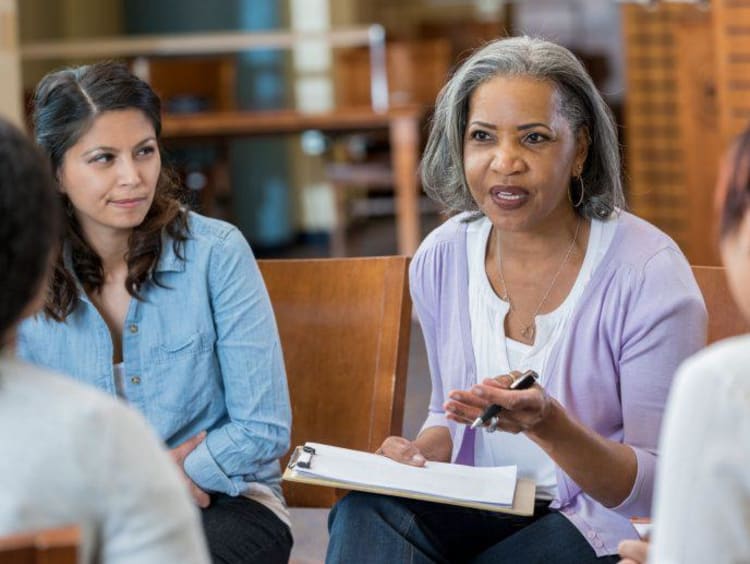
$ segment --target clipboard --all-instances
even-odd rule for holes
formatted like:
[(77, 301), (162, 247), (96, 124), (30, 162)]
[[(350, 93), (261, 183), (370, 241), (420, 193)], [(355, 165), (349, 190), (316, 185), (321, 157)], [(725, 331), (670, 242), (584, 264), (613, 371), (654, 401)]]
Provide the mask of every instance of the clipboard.
[(311, 469), (316, 455), (315, 447), (308, 445), (296, 447), (283, 474), (282, 479), (287, 481), (334, 488), (394, 496), (472, 508), (521, 516), (532, 516), (534, 511), (536, 485), (532, 479), (522, 478), (516, 479), (512, 505), (502, 505), (450, 498), (399, 489), (385, 487), (364, 483), (325, 478), (304, 473), (305, 469)]

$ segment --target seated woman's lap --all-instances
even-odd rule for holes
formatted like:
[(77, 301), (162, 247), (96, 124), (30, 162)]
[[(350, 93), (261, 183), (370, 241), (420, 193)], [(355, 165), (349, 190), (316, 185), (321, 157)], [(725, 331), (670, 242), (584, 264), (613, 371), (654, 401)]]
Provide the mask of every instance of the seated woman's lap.
[(212, 560), (215, 564), (235, 564), (251, 562), (278, 563), (287, 564), (292, 545), (292, 536), (288, 526), (284, 523), (268, 508), (259, 502), (242, 496), (234, 497), (223, 494), (211, 494), (211, 506), (201, 510), (203, 526)]
[(617, 563), (620, 559), (616, 554), (598, 557), (584, 537), (568, 519), (558, 512), (552, 511), (485, 551), (473, 560), (473, 564), (515, 564), (521, 562), (525, 564), (595, 564)]
[(348, 495), (334, 507), (329, 518), (330, 537), (327, 563), (360, 562), (477, 562), (572, 563), (609, 562), (611, 558), (597, 559), (593, 550), (577, 529), (563, 516), (548, 509), (545, 502), (537, 502), (533, 518), (402, 498), (355, 492)]

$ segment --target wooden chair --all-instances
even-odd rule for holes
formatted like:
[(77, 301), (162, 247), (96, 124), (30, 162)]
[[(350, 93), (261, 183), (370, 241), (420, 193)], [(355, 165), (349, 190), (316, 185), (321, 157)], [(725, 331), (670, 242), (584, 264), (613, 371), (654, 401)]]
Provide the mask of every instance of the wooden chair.
[(750, 327), (742, 316), (731, 295), (727, 282), (724, 268), (711, 266), (693, 266), (692, 269), (704, 298), (708, 313), (708, 344), (725, 338), (750, 332)]
[[(374, 452), (388, 435), (401, 434), (402, 425), (411, 321), (411, 304), (407, 285), (409, 259), (405, 257), (293, 260), (260, 260), (259, 265), (269, 292), (280, 334), (290, 392), (293, 416), (292, 447), (311, 441)], [(295, 543), (290, 562), (298, 564), (323, 562), (328, 541), (326, 523), (328, 510), (344, 492), (332, 489), (301, 484), (284, 483), (283, 488), (290, 510)]]
[[(372, 258), (285, 260), (260, 260), (259, 265), (271, 298), (283, 348), (293, 413), (292, 446), (314, 441), (350, 448), (374, 451), (388, 435), (401, 433), (409, 342), (411, 302), (408, 294), (407, 277), (408, 257), (379, 257)], [(290, 506), (329, 507), (338, 499), (333, 489), (299, 484), (284, 484), (285, 494)]]
[(72, 526), (61, 528), (43, 530), (29, 533), (17, 534), (0, 538), (0, 561), (4, 564), (77, 564), (78, 548), (80, 541), (80, 531), (78, 527)]

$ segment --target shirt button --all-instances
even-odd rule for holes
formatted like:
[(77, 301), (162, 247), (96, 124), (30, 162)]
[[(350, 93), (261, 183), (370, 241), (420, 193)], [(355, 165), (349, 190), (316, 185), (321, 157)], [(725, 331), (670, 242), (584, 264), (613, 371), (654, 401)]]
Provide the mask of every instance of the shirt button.
[(129, 327), (129, 329), (130, 333), (134, 334), (138, 332), (138, 326), (135, 324), (131, 324)]
[(588, 531), (587, 536), (589, 539), (593, 539), (596, 538), (597, 535), (595, 531), (591, 530), (593, 531)]
[(131, 382), (131, 383), (137, 385), (141, 383), (141, 378), (138, 376), (134, 376), (130, 378)]
[(598, 539), (595, 539), (593, 543), (596, 548), (601, 548), (604, 546), (602, 541)]

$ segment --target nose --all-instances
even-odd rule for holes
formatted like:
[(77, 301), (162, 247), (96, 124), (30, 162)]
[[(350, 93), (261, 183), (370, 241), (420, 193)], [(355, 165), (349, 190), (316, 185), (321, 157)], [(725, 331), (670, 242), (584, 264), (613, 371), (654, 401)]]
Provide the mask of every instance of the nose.
[(136, 186), (140, 180), (140, 173), (136, 164), (132, 158), (128, 156), (123, 156), (120, 160), (118, 171), (118, 180), (120, 185), (125, 186)]
[(493, 152), (491, 166), (492, 170), (502, 175), (512, 175), (523, 171), (525, 165), (517, 146), (511, 140), (505, 140), (498, 143)]

